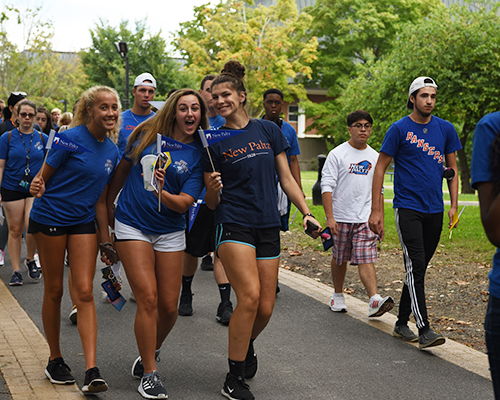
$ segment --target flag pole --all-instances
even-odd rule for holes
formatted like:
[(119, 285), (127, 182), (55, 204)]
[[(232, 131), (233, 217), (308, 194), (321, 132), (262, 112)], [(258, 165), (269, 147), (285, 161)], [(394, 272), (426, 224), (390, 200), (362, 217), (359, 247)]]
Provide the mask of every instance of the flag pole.
[(49, 135), (46, 146), (47, 151), (45, 155), (44, 160), (42, 164), (42, 166), (40, 170), (39, 175), (42, 176), (48, 155), (53, 143), (56, 132), (55, 130), (51, 129), (49, 133)]
[(205, 134), (202, 128), (200, 126), (199, 128), (199, 132), (200, 138), (202, 142), (203, 146), (207, 151), (212, 168), (214, 172), (216, 172), (215, 169), (211, 156), (210, 152), (208, 148), (208, 142), (207, 142)]

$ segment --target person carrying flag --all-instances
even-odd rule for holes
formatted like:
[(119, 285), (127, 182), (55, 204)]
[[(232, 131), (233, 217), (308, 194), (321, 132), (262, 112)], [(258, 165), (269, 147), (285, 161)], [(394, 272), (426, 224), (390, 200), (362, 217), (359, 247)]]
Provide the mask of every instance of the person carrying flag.
[[(141, 379), (138, 390), (143, 397), (151, 399), (167, 398), (167, 393), (156, 368), (155, 359), (159, 354), (163, 342), (175, 324), (178, 315), (177, 306), (181, 283), (182, 267), (185, 245), (186, 212), (199, 195), (203, 188), (203, 173), (200, 166), (201, 148), (197, 131), (199, 127), (206, 128), (208, 124), (206, 106), (199, 94), (191, 89), (181, 89), (172, 94), (158, 113), (138, 126), (130, 136), (124, 155), (111, 182), (107, 198), (107, 204), (110, 217), (112, 217), (114, 200), (122, 188), (114, 215), (114, 220), (110, 219), (110, 224), (115, 230), (115, 245), (137, 303), (135, 323), (135, 333), (139, 354), (132, 367), (132, 376)], [(145, 189), (142, 167), (151, 168), (151, 163), (146, 163), (147, 159), (157, 152), (157, 133), (180, 142), (180, 151), (171, 149), (168, 153), (170, 157), (166, 167), (156, 170), (155, 175), (162, 193)], [(158, 195), (162, 204), (159, 212)]]
[(106, 196), (109, 182), (119, 160), (118, 147), (108, 138), (119, 128), (120, 98), (114, 89), (104, 86), (94, 86), (83, 93), (78, 105), (73, 128), (64, 132), (64, 137), (58, 136), (59, 145), (73, 150), (58, 149), (53, 143), (55, 134), (49, 135), (48, 148), (52, 147), (42, 168), (31, 183), (30, 192), (35, 198), (30, 217), (28, 233), (33, 234), (38, 250), (44, 278), (44, 293), (42, 309), (43, 326), (50, 350), (50, 357), (45, 373), (48, 379), (55, 384), (66, 384), (76, 382), (68, 366), (63, 360), (59, 341), (60, 331), (61, 299), (63, 294), (64, 264), (65, 251), (68, 251), (72, 283), (71, 296), (78, 309), (80, 323), (78, 327), (84, 353), (86, 370), (82, 392), (87, 393), (107, 391), (107, 385), (96, 366), (97, 320), (93, 294), (93, 283), (97, 253), (96, 224), (99, 230), (101, 244), (109, 242), (107, 222)]
[(255, 398), (244, 381), (253, 377), (257, 370), (257, 360), (253, 347), (253, 342), (266, 326), (271, 316), (274, 307), (280, 252), (280, 217), (277, 206), (275, 177), (277, 172), (281, 184), (286, 194), (303, 214), (304, 228), (309, 224), (317, 225), (312, 234), (317, 237), (320, 231), (320, 225), (311, 214), (300, 189), (290, 171), (285, 152), (289, 146), (285, 137), (274, 122), (250, 119), (245, 110), (247, 95), (243, 81), (245, 69), (238, 61), (232, 60), (226, 63), (221, 73), (212, 83), (211, 88), (214, 108), (227, 122), (221, 129), (236, 130), (237, 134), (210, 145), (202, 160), (207, 192), (205, 200), (209, 208), (216, 210), (216, 252), (222, 261), (231, 285), (237, 295), (237, 304), (229, 324), (229, 370), (221, 392), (228, 399), (251, 400)]

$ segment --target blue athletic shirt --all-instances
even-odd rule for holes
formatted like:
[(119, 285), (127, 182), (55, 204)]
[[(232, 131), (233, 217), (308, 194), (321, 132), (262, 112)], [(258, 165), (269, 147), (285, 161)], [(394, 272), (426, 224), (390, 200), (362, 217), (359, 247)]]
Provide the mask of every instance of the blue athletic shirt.
[(443, 180), (443, 168), (445, 160), (445, 155), (452, 153), (462, 148), (456, 131), (452, 124), (440, 118), (433, 116), (428, 124), (420, 124), (413, 121), (411, 117), (407, 116), (392, 124), (386, 134), (380, 151), (385, 153), (393, 158), (395, 163), (394, 180), (394, 194), (393, 207), (411, 209), (425, 213), (438, 213), (444, 211), (442, 188)]
[(121, 127), (118, 138), (118, 148), (120, 152), (120, 157), (123, 156), (127, 143), (128, 138), (136, 127), (141, 123), (154, 116), (155, 115), (154, 111), (147, 115), (140, 115), (134, 114), (130, 109), (125, 111), (121, 114), (122, 122)]
[[(235, 223), (252, 228), (264, 228), (280, 226), (280, 216), (277, 208), (275, 156), (288, 149), (289, 145), (285, 137), (275, 123), (263, 120), (257, 120), (251, 119), (247, 126), (243, 128), (244, 132), (232, 137), (210, 145), (210, 149), (215, 169), (220, 172), (223, 182), (223, 186), (220, 203), (216, 209), (216, 223)], [(213, 172), (206, 150), (204, 150), (202, 160), (203, 171), (208, 172)]]
[(51, 226), (68, 226), (92, 222), (95, 218), (95, 206), (105, 187), (110, 181), (119, 160), (119, 155), (117, 147), (107, 136), (103, 142), (99, 142), (94, 138), (85, 125), (80, 125), (64, 132), (63, 134), (74, 141), (95, 152), (84, 152), (70, 151), (59, 149), (49, 149), (47, 164), (56, 170), (45, 185), (46, 189), (42, 197), (35, 200), (31, 212), (31, 218), (38, 223)]
[(210, 129), (218, 129), (226, 123), (225, 119), (218, 114), (214, 117), (209, 117), (209, 121)]
[[(491, 146), (494, 139), (500, 132), (500, 112), (494, 112), (483, 117), (476, 126), (473, 141), (473, 148), (471, 166), (471, 186), (477, 190), (477, 184), (483, 182), (489, 182), (493, 181), (491, 174), (492, 174), (490, 167), (491, 159)], [(500, 250), (498, 247), (494, 256), (492, 269), (489, 273), (489, 278), (490, 282), (489, 289), (490, 293), (495, 297), (500, 298)]]
[[(158, 212), (158, 199), (152, 191), (147, 191), (144, 187), (141, 162), (137, 162), (132, 167), (119, 198), (115, 216), (118, 221), (135, 228), (146, 234), (156, 235), (165, 234), (186, 229), (186, 220), (185, 215), (169, 209), (162, 203), (160, 212)], [(188, 144), (196, 148), (192, 150), (170, 151), (171, 162), (166, 170), (164, 190), (172, 194), (178, 195), (183, 192), (197, 199), (204, 186), (203, 175), (200, 163), (201, 153), (201, 146), (196, 141)], [(156, 142), (142, 151), (141, 158), (156, 151)], [(129, 154), (125, 154), (124, 159), (130, 161)]]
[[(20, 179), (24, 176), (27, 165), (27, 149), (30, 155), (29, 167), (31, 176), (35, 176), (41, 168), (45, 154), (44, 149), (44, 144), (46, 144), (48, 139), (47, 135), (36, 130), (31, 134), (22, 134), (24, 139), (21, 139), (21, 134), (16, 127), (11, 133), (10, 143), (9, 140), (9, 131), (0, 137), (0, 159), (6, 160), (1, 186), (6, 189), (25, 193), (29, 193), (29, 188), (25, 188), (19, 185)], [(31, 151), (29, 149), (31, 142)]]

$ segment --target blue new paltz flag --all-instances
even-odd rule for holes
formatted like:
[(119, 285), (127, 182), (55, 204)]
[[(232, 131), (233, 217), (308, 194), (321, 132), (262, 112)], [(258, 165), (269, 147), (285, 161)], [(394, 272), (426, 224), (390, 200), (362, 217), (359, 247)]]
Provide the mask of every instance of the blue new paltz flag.
[(239, 134), (247, 132), (243, 130), (229, 130), (225, 129), (213, 130), (202, 130), (200, 127), (199, 132), (200, 138), (202, 142), (203, 147), (206, 148), (212, 144), (213, 144), (228, 138), (233, 137)]
[(46, 146), (46, 150), (52, 149), (50, 148), (82, 152), (89, 152), (94, 153), (92, 150), (88, 149), (82, 145), (70, 139), (64, 135), (55, 131), (56, 130), (51, 130), (49, 136)]
[(165, 152), (175, 151), (182, 150), (195, 150), (195, 147), (180, 142), (168, 137), (166, 137), (158, 133), (157, 136), (157, 152), (159, 153), (160, 151), (158, 149), (161, 144), (161, 152)]

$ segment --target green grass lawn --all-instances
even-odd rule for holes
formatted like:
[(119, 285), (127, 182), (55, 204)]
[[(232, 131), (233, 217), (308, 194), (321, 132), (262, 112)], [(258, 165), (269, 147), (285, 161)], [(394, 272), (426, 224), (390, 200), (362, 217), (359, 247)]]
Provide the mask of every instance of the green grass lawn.
[[(481, 222), (479, 208), (477, 205), (468, 205), (461, 217), (458, 227), (453, 230), (452, 238), (450, 240), (448, 226), (449, 221), (447, 213), (450, 207), (445, 205), (445, 212), (443, 224), (443, 231), (441, 236), (440, 247), (444, 252), (464, 258), (468, 258), (477, 260), (481, 262), (491, 262), (494, 251), (494, 247), (489, 242), (484, 232)], [(401, 248), (395, 227), (394, 212), (391, 204), (386, 203), (384, 208), (385, 214), (385, 227), (386, 235), (383, 243), (383, 247), (388, 249), (395, 248)], [(302, 185), (307, 197), (312, 197), (312, 188), (317, 178), (317, 172), (311, 171), (301, 172), (302, 181)], [(312, 206), (312, 200), (306, 200), (312, 213), (316, 216), (317, 220), (324, 225), (325, 217), (324, 211), (322, 206)], [(305, 235), (297, 235), (300, 244), (305, 246), (310, 245), (318, 250), (322, 249), (321, 240), (311, 241), (309, 237)], [(302, 231), (302, 216), (299, 211), (292, 226), (292, 231)], [(477, 195), (459, 195), (459, 200), (468, 201), (477, 200)], [(392, 198), (393, 194), (392, 190), (386, 188), (385, 195), (385, 199)], [(295, 206), (292, 206), (291, 215), (295, 212)], [(459, 206), (459, 213), (463, 207)]]

